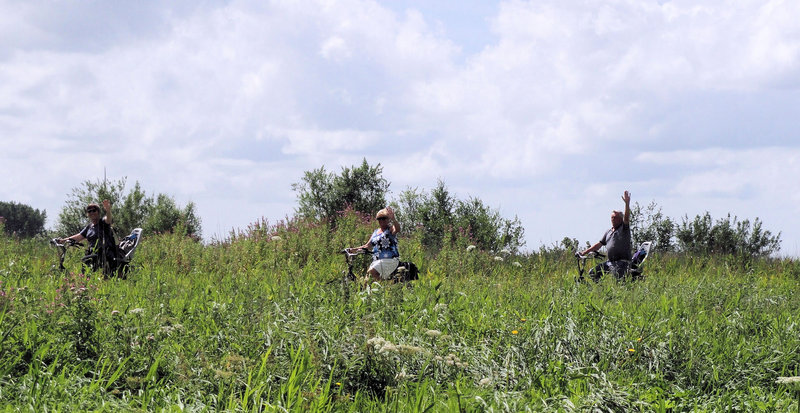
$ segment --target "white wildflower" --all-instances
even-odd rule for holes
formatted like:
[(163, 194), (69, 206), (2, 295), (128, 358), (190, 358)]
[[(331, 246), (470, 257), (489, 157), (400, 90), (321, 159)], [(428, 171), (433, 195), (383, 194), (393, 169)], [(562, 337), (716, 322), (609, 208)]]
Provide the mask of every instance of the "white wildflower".
[(779, 384), (800, 384), (800, 376), (795, 376), (791, 377), (780, 377), (775, 381)]
[(446, 311), (448, 307), (446, 303), (438, 303), (434, 306), (433, 310), (439, 312), (443, 311)]
[(522, 267), (522, 264), (517, 261), (514, 261), (512, 264), (513, 266), (518, 267)]
[(442, 332), (438, 330), (432, 329), (430, 329), (426, 331), (426, 335), (427, 335), (430, 337), (438, 337), (442, 335)]
[(423, 354), (427, 352), (422, 348), (417, 346), (407, 345), (398, 345), (397, 348), (397, 352), (400, 354), (408, 355), (419, 354)]
[(395, 378), (399, 380), (408, 379), (413, 379), (416, 377), (415, 375), (406, 373), (405, 370), (403, 370), (396, 375)]
[(273, 241), (280, 241), (283, 239), (279, 236), (275, 235), (270, 238), (272, 242)]
[(476, 247), (475, 245), (468, 245), (466, 249), (468, 252), (473, 250), (477, 248)]
[(505, 248), (500, 251), (500, 253), (508, 255), (511, 253), (509, 249)]
[(376, 350), (383, 346), (387, 341), (381, 337), (379, 336), (375, 336), (377, 337), (370, 338), (367, 342), (368, 345), (373, 345), (376, 349)]
[(504, 261), (503, 257), (499, 256), (495, 256), (494, 259), (496, 261), (500, 262)]
[(377, 337), (370, 338), (367, 342), (367, 344), (372, 346), (374, 350), (379, 353), (396, 352), (397, 350), (396, 346), (392, 343), (385, 339), (381, 337), (377, 336)]
[(480, 386), (486, 386), (490, 384), (491, 384), (492, 380), (489, 378), (484, 378), (480, 380), (479, 383)]
[(459, 367), (462, 367), (467, 365), (463, 363), (462, 363), (460, 359), (454, 354), (450, 353), (443, 359), (444, 363), (450, 365), (455, 365)]
[(129, 313), (134, 314), (140, 314), (144, 312), (144, 309), (142, 308), (135, 308), (131, 310), (130, 309)]

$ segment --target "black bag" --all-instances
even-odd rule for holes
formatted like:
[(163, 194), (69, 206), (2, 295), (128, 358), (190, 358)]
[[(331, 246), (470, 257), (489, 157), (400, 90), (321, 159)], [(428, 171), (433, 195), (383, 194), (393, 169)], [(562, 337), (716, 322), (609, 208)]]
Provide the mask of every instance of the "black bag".
[(407, 281), (411, 281), (419, 279), (419, 271), (417, 266), (412, 262), (400, 262), (398, 267), (404, 267), (406, 271), (402, 274), (400, 274), (402, 278), (400, 281), (406, 282)]

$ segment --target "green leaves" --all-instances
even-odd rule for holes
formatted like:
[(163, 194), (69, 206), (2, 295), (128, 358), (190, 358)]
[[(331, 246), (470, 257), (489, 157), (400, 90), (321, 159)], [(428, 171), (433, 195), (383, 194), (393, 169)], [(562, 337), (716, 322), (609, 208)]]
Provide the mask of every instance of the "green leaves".
[(364, 158), (362, 164), (357, 167), (343, 167), (340, 174), (326, 172), (324, 166), (311, 171), (306, 171), (301, 181), (292, 185), (292, 189), (297, 192), (298, 200), (297, 214), (302, 217), (316, 219), (329, 219), (335, 222), (340, 212), (350, 208), (356, 211), (372, 215), (386, 206), (386, 197), (390, 184), (382, 175), (383, 169), (380, 164), (371, 167)]
[(85, 207), (90, 203), (100, 204), (103, 199), (111, 200), (113, 225), (119, 236), (127, 236), (133, 228), (141, 227), (148, 236), (154, 234), (180, 230), (183, 234), (199, 238), (202, 231), (200, 218), (197, 216), (195, 203), (190, 202), (183, 208), (179, 207), (173, 198), (163, 193), (155, 196), (148, 196), (137, 181), (131, 191), (125, 192), (126, 178), (115, 181), (84, 181), (81, 186), (72, 189), (72, 193), (59, 215), (56, 231), (62, 236), (75, 234), (85, 227), (87, 222)]

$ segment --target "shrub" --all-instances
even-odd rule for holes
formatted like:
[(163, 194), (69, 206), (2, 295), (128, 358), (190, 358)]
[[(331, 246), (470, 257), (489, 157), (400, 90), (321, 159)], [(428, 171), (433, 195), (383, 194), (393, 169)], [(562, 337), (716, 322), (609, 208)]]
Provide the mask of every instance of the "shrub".
[(31, 237), (44, 232), (44, 224), (46, 220), (46, 211), (41, 211), (24, 204), (17, 203), (13, 202), (0, 202), (0, 222), (6, 233), (10, 234), (14, 233), (23, 237)]

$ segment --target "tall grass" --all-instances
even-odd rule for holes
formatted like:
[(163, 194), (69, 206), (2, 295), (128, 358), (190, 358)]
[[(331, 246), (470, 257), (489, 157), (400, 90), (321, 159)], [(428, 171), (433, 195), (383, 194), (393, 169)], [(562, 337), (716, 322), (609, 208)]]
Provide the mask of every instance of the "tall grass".
[[(470, 239), (455, 239), (434, 256), (422, 250), (419, 234), (400, 239), (402, 258), (414, 261), (423, 269), (419, 280), (408, 286), (328, 283), (345, 270), (339, 248), (363, 244), (372, 229), (367, 219), (352, 213), (340, 220), (338, 228), (293, 221), (255, 224), (225, 241), (204, 246), (175, 233), (144, 238), (128, 279), (99, 280), (97, 276), (80, 274), (79, 253), (69, 255), (66, 274), (52, 269), (56, 254), (41, 241), (0, 238), (0, 406), (3, 410), (112, 411), (387, 411), (783, 411), (797, 408), (795, 390), (775, 379), (800, 375), (800, 266), (795, 260), (754, 260), (709, 256), (652, 256), (643, 281), (623, 284), (606, 278), (597, 284), (575, 284), (576, 267), (570, 256), (553, 251), (517, 256), (467, 249)], [(356, 266), (363, 273), (367, 258)]]

